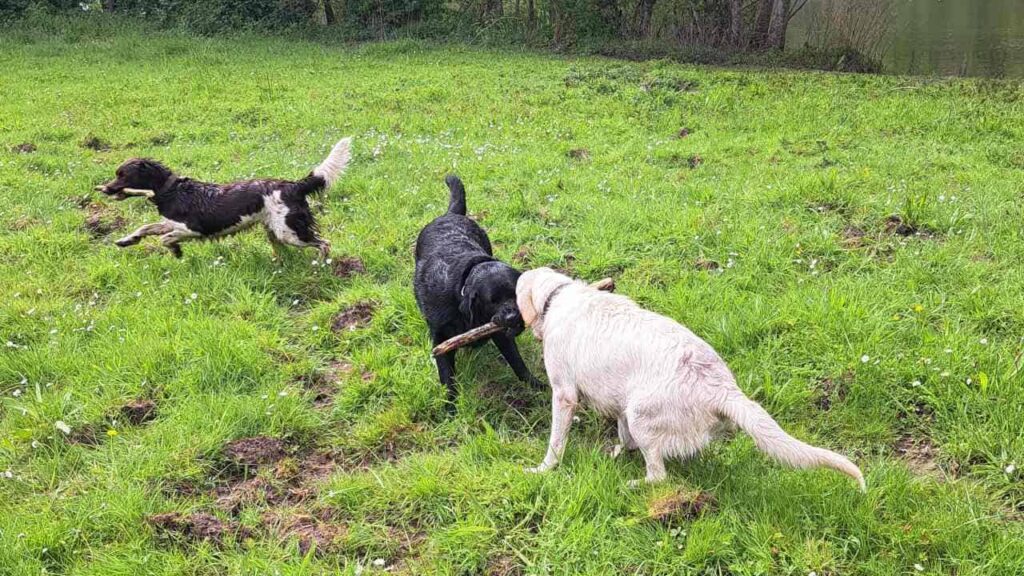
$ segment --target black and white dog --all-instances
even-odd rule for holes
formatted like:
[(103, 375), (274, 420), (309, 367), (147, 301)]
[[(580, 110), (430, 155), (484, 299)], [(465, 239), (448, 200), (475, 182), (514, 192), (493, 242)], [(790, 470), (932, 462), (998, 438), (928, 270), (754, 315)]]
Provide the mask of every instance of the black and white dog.
[[(486, 232), (466, 215), (465, 191), (462, 182), (452, 174), (445, 179), (451, 194), (447, 213), (435, 219), (421, 230), (416, 243), (414, 289), (418, 305), (427, 322), (434, 345), (474, 328), (492, 321), (506, 329), (490, 338), (521, 381), (541, 385), (523, 363), (514, 338), (524, 330), (524, 323), (516, 303), (516, 284), (521, 272), (493, 257), (492, 248)], [(455, 351), (436, 358), (440, 382), (447, 386), (449, 401), (454, 401)]]
[(122, 247), (138, 244), (145, 236), (160, 235), (162, 244), (176, 257), (182, 257), (180, 242), (196, 239), (212, 239), (230, 235), (259, 223), (263, 225), (275, 255), (280, 244), (302, 247), (312, 246), (318, 248), (321, 258), (326, 259), (331, 245), (319, 236), (316, 221), (307, 201), (308, 195), (330, 187), (345, 169), (350, 159), (350, 138), (344, 138), (336, 144), (327, 158), (302, 180), (251, 180), (225, 184), (213, 184), (178, 176), (158, 161), (141, 158), (131, 158), (118, 167), (114, 180), (96, 189), (120, 201), (131, 196), (146, 196), (154, 203), (163, 219), (159, 222), (145, 225), (115, 243)]

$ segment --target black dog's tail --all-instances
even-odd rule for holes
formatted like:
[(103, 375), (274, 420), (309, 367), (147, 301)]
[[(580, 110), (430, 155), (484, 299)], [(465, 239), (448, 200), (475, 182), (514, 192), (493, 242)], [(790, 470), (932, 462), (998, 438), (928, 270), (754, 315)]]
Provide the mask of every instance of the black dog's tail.
[(450, 191), (450, 197), (448, 211), (449, 214), (453, 214), (466, 215), (467, 208), (466, 205), (465, 190), (462, 182), (456, 175), (448, 175), (446, 178), (446, 183)]
[(304, 196), (330, 187), (344, 171), (351, 158), (350, 148), (351, 138), (345, 138), (336, 143), (328, 157), (312, 171), (310, 175), (301, 181), (298, 191)]

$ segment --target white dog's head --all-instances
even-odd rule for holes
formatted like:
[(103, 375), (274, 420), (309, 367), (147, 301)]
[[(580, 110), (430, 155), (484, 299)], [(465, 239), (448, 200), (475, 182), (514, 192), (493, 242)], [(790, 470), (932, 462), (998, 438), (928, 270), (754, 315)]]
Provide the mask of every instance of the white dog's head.
[(516, 290), (517, 305), (526, 325), (530, 327), (537, 339), (543, 339), (543, 316), (545, 307), (553, 292), (562, 286), (572, 282), (571, 278), (546, 267), (525, 271), (518, 279)]

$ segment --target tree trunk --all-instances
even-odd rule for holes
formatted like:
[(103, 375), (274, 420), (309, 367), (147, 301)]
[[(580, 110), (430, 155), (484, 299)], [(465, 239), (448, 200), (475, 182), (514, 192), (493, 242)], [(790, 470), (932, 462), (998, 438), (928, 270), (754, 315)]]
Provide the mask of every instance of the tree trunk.
[(788, 25), (791, 0), (774, 0), (772, 13), (768, 35), (768, 42), (767, 46), (773, 49), (781, 50), (785, 48), (785, 44), (786, 30)]
[(621, 35), (622, 19), (622, 15), (616, 0), (596, 0), (598, 10), (602, 20), (608, 29), (615, 37)]
[(749, 42), (751, 46), (758, 49), (762, 49), (766, 46), (768, 38), (768, 33), (771, 19), (773, 4), (773, 0), (758, 0), (758, 8), (756, 14), (754, 28), (750, 37)]
[(337, 20), (333, 7), (331, 3), (332, 0), (323, 0), (325, 19), (326, 25), (330, 26), (335, 24)]
[(536, 9), (534, 0), (527, 0), (527, 29), (530, 33), (535, 29), (536, 23)]
[(742, 0), (729, 0), (730, 20), (730, 25), (729, 40), (732, 46), (737, 47), (742, 47), (743, 41), (743, 27)]
[(657, 0), (639, 0), (636, 6), (634, 14), (634, 34), (636, 38), (646, 38), (650, 33), (652, 24), (653, 12)]

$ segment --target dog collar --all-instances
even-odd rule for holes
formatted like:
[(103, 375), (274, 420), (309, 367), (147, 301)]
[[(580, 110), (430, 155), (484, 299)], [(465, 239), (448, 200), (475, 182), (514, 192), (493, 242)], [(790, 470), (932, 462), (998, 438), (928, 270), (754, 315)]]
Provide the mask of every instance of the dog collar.
[(167, 179), (163, 185), (157, 190), (156, 189), (155, 195), (159, 195), (164, 193), (171, 189), (177, 182), (178, 178), (172, 173)]
[(560, 285), (553, 290), (548, 296), (542, 308), (541, 314), (541, 318), (545, 317), (551, 304), (554, 299), (563, 289), (572, 284), (572, 282), (567, 282)]
[(483, 263), (495, 261), (494, 257), (484, 256), (479, 256), (470, 260), (463, 273), (460, 283), (460, 296), (465, 296), (465, 285), (471, 273), (475, 267)]

